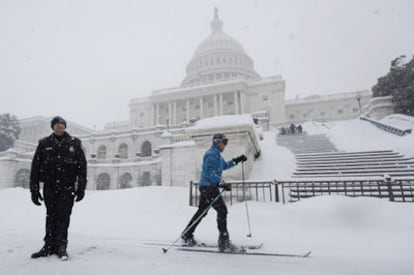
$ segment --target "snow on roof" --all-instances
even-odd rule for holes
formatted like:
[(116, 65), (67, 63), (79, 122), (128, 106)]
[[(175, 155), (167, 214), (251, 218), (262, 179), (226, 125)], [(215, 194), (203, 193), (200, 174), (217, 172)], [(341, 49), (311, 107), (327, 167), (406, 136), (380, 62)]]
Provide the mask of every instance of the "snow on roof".
[(248, 127), (254, 127), (254, 123), (252, 117), (249, 115), (225, 115), (227, 116), (209, 117), (211, 118), (202, 119), (196, 122), (195, 126), (190, 127), (185, 130), (191, 132), (203, 130), (219, 129), (228, 128)]
[(286, 105), (302, 103), (318, 102), (330, 100), (338, 100), (346, 98), (356, 98), (358, 94), (359, 95), (364, 97), (368, 96), (372, 96), (371, 95), (370, 91), (366, 90), (363, 91), (349, 92), (331, 94), (323, 95), (313, 95), (302, 98), (286, 99), (285, 101)]

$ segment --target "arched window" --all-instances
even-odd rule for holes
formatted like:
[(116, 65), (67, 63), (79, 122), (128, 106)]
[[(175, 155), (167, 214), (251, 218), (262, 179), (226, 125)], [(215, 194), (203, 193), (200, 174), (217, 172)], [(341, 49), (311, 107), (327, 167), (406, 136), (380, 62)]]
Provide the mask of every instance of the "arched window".
[(144, 172), (142, 176), (139, 178), (138, 185), (141, 186), (151, 186), (151, 176), (150, 172), (146, 171), (147, 172)]
[(30, 173), (29, 169), (24, 168), (17, 171), (19, 172), (16, 173), (15, 182), (15, 187), (18, 187), (29, 188), (30, 183), (29, 182), (30, 177)]
[(123, 143), (119, 146), (118, 150), (118, 154), (119, 154), (121, 159), (127, 159), (128, 157), (128, 145), (124, 143)]
[(97, 159), (106, 159), (107, 155), (107, 151), (105, 146), (103, 145), (102, 145), (98, 147), (97, 155)]
[(110, 176), (106, 173), (101, 173), (103, 174), (99, 174), (96, 185), (96, 189), (99, 190), (108, 190), (110, 187)]
[(142, 144), (141, 149), (141, 155), (142, 157), (151, 156), (152, 154), (152, 146), (150, 142), (148, 141), (146, 141)]
[(132, 177), (130, 173), (125, 173), (121, 176), (120, 181), (120, 188), (122, 189), (129, 188), (133, 187), (131, 185)]

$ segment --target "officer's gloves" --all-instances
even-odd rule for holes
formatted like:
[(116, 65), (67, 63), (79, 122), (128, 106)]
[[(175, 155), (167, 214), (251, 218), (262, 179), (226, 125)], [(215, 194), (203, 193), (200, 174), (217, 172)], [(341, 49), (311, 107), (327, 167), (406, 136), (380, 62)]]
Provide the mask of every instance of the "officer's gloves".
[(235, 163), (236, 165), (240, 162), (243, 161), (241, 162), (247, 161), (247, 157), (243, 154), (237, 157), (232, 159)]
[(75, 191), (75, 198), (76, 196), (75, 201), (77, 202), (81, 201), (83, 199), (85, 195), (85, 191), (83, 189), (79, 189)]
[(222, 188), (226, 191), (231, 191), (231, 185), (230, 183), (226, 183), (223, 179), (219, 184), (218, 186)]
[(39, 191), (32, 191), (31, 194), (31, 199), (34, 204), (39, 206), (42, 204), (38, 200), (43, 201), (43, 197), (41, 195)]

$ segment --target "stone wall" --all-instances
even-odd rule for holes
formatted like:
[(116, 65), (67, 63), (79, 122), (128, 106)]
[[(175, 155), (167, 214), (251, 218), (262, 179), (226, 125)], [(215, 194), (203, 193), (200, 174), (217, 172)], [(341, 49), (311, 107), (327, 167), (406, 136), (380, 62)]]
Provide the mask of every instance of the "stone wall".
[[(256, 130), (255, 124), (250, 116), (245, 115), (243, 116), (229, 116), (215, 117), (198, 121), (194, 127), (187, 128), (185, 134), (178, 135), (164, 136), (165, 144), (160, 146), (161, 157), (163, 162), (162, 167), (162, 171), (163, 185), (176, 186), (188, 186), (189, 181), (198, 181), (200, 175), (203, 156), (206, 151), (212, 144), (212, 136), (216, 133), (223, 133), (228, 137), (229, 143), (222, 154), (225, 160), (229, 160), (244, 153), (249, 159), (244, 164), (245, 174), (245, 178), (248, 178), (251, 172), (253, 162), (261, 153), (258, 141), (259, 135)], [(242, 175), (241, 164), (224, 172), (222, 177), (226, 180), (242, 180)], [(176, 140), (180, 137), (179, 141)]]

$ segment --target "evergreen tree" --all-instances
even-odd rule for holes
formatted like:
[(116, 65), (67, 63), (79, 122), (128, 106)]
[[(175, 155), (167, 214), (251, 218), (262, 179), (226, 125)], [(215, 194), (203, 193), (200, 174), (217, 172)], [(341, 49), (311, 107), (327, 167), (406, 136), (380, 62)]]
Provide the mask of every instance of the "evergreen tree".
[(405, 62), (405, 56), (400, 56), (392, 61), (390, 70), (388, 74), (378, 79), (377, 84), (372, 89), (374, 97), (387, 96), (391, 95), (394, 106), (394, 112), (414, 116), (414, 56), (409, 62)]
[(21, 131), (21, 129), (19, 125), (19, 122), (16, 116), (8, 114), (1, 114), (0, 117), (0, 152), (5, 151), (10, 148), (14, 147), (14, 141), (18, 138)]

